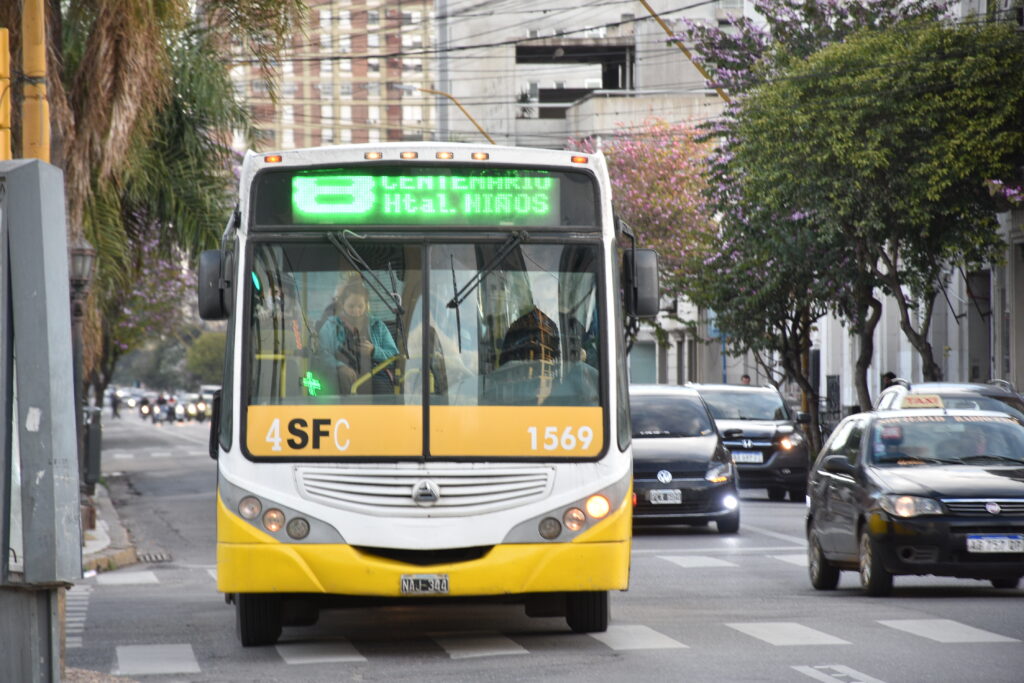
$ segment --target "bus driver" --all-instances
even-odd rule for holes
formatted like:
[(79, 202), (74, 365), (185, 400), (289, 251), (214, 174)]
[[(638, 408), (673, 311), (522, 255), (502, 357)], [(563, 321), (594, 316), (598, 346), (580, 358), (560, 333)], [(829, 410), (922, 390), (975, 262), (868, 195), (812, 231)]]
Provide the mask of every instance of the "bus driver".
[[(393, 337), (383, 321), (369, 314), (369, 295), (360, 277), (351, 277), (347, 283), (340, 285), (327, 318), (319, 330), (320, 349), (322, 354), (333, 360), (337, 372), (340, 394), (351, 393), (353, 383), (378, 364), (398, 355), (399, 351)], [(365, 382), (360, 388), (360, 394), (373, 391), (373, 384), (377, 384), (379, 389), (383, 376), (379, 379), (375, 376), (372, 382)]]

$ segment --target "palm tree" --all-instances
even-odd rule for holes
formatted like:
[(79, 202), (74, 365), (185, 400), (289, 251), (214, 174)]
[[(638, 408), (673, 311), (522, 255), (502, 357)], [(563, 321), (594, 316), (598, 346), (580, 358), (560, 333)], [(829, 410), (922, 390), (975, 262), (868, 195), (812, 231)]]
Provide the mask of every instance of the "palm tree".
[[(97, 249), (97, 269), (86, 315), (84, 374), (101, 391), (117, 360), (111, 343), (125, 299), (147, 267), (141, 247), (157, 235), (162, 257), (187, 256), (215, 242), (227, 213), (234, 182), (228, 143), (233, 130), (248, 130), (247, 112), (237, 103), (230, 79), (229, 36), (238, 36), (252, 48), (250, 57), (268, 65), (293, 32), (303, 6), (301, 0), (203, 0), (194, 5), (187, 0), (47, 0), (49, 94), (54, 145), (50, 160), (64, 169), (69, 238), (84, 234)], [(20, 49), (20, 3), (1, 3), (0, 24), (11, 28), (12, 55)], [(21, 131), (16, 112), (13, 123), (15, 144)]]

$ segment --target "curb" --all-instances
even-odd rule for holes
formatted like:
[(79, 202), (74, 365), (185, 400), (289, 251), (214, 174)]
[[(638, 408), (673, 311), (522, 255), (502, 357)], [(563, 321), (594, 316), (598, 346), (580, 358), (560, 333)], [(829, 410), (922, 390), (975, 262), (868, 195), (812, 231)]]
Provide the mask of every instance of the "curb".
[(97, 483), (93, 500), (96, 510), (96, 529), (84, 532), (85, 541), (82, 559), (83, 572), (99, 572), (108, 571), (138, 563), (136, 550), (111, 501), (106, 487)]

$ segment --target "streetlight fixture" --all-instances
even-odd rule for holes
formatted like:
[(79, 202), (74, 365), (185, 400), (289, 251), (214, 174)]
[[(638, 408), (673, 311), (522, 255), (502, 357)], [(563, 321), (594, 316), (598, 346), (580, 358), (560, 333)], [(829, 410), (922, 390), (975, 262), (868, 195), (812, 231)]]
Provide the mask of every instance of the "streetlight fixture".
[[(94, 484), (86, 483), (86, 463), (84, 443), (82, 405), (82, 321), (84, 317), (84, 304), (93, 272), (96, 250), (82, 235), (78, 233), (69, 248), (69, 272), (73, 366), (73, 394), (75, 417), (77, 450), (81, 483), (83, 491), (87, 496), (92, 494)], [(95, 528), (94, 512), (91, 504), (83, 505), (83, 526), (88, 529)], [(89, 518), (84, 518), (87, 513)]]
[(393, 83), (391, 86), (401, 91), (410, 93), (419, 92), (445, 97), (453, 102), (485, 138), (493, 145), (497, 144), (494, 140), (456, 98), (449, 93), (443, 91), (404, 84), (399, 84)]

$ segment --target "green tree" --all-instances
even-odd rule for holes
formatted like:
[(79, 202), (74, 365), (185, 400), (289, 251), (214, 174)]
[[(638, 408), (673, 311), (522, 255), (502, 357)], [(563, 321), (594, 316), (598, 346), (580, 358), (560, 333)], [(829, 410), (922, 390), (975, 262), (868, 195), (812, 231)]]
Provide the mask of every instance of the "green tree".
[(190, 346), (186, 355), (186, 370), (200, 383), (220, 383), (222, 377), (226, 339), (226, 332), (203, 332)]
[(995, 260), (1000, 243), (995, 216), (996, 202), (988, 190), (987, 179), (1011, 177), (1024, 159), (1024, 71), (1024, 43), (1008, 24), (960, 25), (917, 21), (881, 30), (864, 30), (805, 59), (794, 59), (776, 78), (747, 97), (737, 118), (734, 164), (744, 172), (744, 209), (762, 223), (797, 215), (806, 215), (825, 244), (845, 243), (862, 282), (879, 285), (898, 305), (901, 329), (920, 356), (926, 379), (941, 379), (928, 336), (935, 300), (946, 284), (950, 268)]

